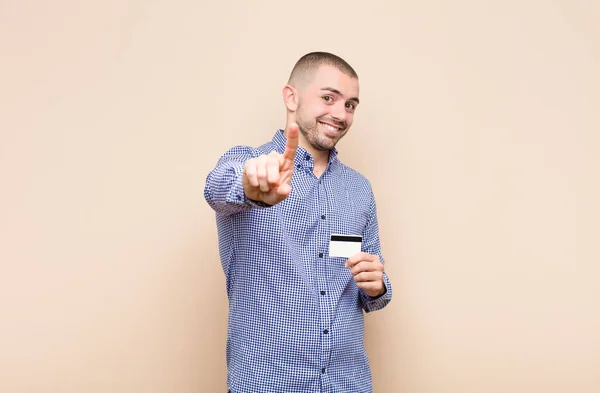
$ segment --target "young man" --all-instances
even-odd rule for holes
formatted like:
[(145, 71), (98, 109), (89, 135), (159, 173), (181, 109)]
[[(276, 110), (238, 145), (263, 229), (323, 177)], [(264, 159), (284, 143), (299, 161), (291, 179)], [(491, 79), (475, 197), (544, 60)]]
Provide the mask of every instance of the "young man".
[[(350, 129), (359, 100), (358, 74), (344, 60), (330, 53), (313, 52), (298, 60), (283, 91), (283, 100), (287, 110), (286, 130), (277, 130), (271, 141), (257, 148), (237, 145), (226, 152), (208, 175), (205, 188), (205, 199), (216, 212), (221, 262), (226, 277), (229, 311), (227, 350), (228, 384), (230, 393), (251, 393), (274, 392), (297, 393), (318, 392), (345, 393), (372, 392), (371, 372), (364, 344), (364, 312), (379, 310), (390, 302), (392, 295), (391, 283), (385, 273), (380, 247), (375, 199), (369, 181), (359, 173), (341, 163), (337, 156), (336, 144)], [(338, 248), (337, 238), (347, 242), (342, 248), (359, 239), (362, 235), (360, 250), (347, 257), (341, 252), (331, 252), (333, 243)], [(331, 238), (331, 234), (347, 236)]]

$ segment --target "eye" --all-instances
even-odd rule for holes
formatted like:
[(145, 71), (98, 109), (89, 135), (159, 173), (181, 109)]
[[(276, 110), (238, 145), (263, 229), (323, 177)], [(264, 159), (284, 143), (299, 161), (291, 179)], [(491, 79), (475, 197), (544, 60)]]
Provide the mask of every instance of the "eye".
[(350, 102), (349, 102), (347, 103), (346, 104), (346, 108), (352, 111), (354, 111), (356, 109), (356, 105), (354, 103)]
[(326, 102), (329, 103), (333, 102), (333, 97), (329, 95), (326, 95), (321, 98)]

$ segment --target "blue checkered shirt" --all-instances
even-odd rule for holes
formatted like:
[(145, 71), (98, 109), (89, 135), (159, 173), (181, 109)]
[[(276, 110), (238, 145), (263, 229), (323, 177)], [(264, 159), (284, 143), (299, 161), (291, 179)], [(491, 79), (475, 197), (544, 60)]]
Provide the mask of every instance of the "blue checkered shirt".
[(346, 258), (328, 256), (330, 234), (363, 235), (362, 251), (379, 256), (382, 262), (375, 201), (369, 180), (339, 161), (336, 149), (331, 150), (327, 169), (318, 179), (313, 173), (313, 157), (300, 146), (295, 157), (295, 168), (291, 182), (292, 192), (288, 198), (272, 207), (247, 199), (244, 193), (241, 179), (245, 160), (275, 151), (283, 153), (287, 139), (280, 129), (269, 142), (257, 148), (237, 146), (227, 151), (208, 175), (205, 187), (205, 199), (216, 212), (220, 258), (225, 277), (229, 306), (228, 333), (226, 352), (229, 392), (234, 393), (303, 393), (314, 392), (345, 393), (372, 392), (372, 380), (369, 362), (364, 346), (364, 314), (384, 307), (391, 301), (392, 289), (388, 277), (384, 274), (385, 293), (377, 298), (371, 298), (358, 288), (345, 264)]

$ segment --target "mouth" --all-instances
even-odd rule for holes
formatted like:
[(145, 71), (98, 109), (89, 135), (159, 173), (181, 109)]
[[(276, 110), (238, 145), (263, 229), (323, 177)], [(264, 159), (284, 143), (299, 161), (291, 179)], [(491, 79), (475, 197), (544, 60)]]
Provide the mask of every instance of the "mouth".
[(319, 125), (320, 123), (323, 127), (332, 132), (338, 132), (342, 130), (342, 128), (331, 124), (319, 121)]

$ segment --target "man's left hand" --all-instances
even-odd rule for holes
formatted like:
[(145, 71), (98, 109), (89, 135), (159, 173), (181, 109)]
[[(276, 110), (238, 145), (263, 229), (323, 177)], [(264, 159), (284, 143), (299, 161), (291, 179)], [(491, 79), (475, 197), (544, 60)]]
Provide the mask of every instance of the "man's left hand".
[(363, 290), (367, 296), (373, 297), (377, 297), (383, 294), (385, 290), (383, 279), (384, 266), (377, 255), (361, 252), (352, 256), (346, 261), (345, 266), (350, 269), (350, 273), (354, 276), (354, 280), (357, 286)]

